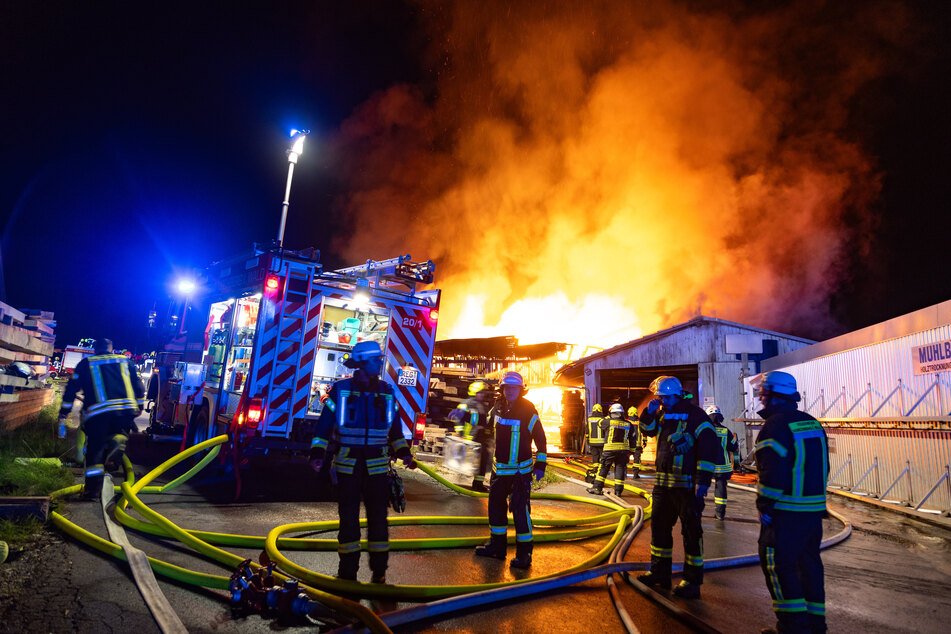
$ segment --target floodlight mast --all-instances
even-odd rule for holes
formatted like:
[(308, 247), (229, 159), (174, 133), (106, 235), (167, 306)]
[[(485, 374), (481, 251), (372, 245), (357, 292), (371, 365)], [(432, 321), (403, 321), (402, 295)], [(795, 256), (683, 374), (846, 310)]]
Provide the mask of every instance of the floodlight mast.
[(288, 157), (288, 172), (284, 199), (282, 205), (282, 209), (280, 225), (277, 242), (279, 246), (283, 247), (283, 240), (285, 229), (288, 206), (294, 167), (303, 151), (304, 142), (309, 131), (308, 130), (291, 130), (291, 144), (287, 151)]

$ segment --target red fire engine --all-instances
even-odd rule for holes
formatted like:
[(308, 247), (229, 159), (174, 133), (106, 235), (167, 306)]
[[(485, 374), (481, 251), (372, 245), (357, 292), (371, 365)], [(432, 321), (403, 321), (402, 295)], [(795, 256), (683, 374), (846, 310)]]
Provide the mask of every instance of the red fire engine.
[(370, 340), (379, 342), (385, 355), (384, 377), (394, 385), (405, 437), (422, 434), (441, 291), (416, 289), (433, 284), (433, 262), (412, 262), (409, 255), (334, 271), (324, 271), (313, 251), (298, 252), (256, 245), (250, 253), (215, 264), (207, 270), (200, 299), (192, 305), (193, 313), (203, 317), (203, 327), (194, 328), (197, 319), (191, 318), (187, 335), (169, 344), (158, 356), (147, 390), (151, 408), (149, 433), (162, 433), (184, 425), (183, 446), (191, 446), (223, 432), (230, 433), (235, 456), (308, 453), (324, 395), (333, 382), (352, 373), (343, 364), (356, 342)]

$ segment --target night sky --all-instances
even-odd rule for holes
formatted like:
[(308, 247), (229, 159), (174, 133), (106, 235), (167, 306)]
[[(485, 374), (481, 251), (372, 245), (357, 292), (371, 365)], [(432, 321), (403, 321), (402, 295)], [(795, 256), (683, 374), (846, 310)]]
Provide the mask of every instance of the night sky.
[[(342, 123), (373, 95), (399, 83), (414, 86), (428, 99), (435, 99), (440, 43), (432, 28), (441, 14), (437, 2), (263, 2), (253, 9), (234, 3), (103, 3), (8, 1), (0, 9), (0, 59), (3, 87), (0, 201), (2, 236), (2, 300), (17, 308), (38, 308), (56, 312), (58, 347), (101, 334), (113, 337), (118, 347), (145, 349), (148, 310), (166, 311), (175, 276), (276, 236), (287, 168), (284, 151), (291, 128), (309, 128), (312, 133), (294, 177), (286, 241), (288, 248), (320, 247), (325, 266), (351, 265), (332, 252), (335, 236), (348, 221), (337, 201), (346, 193), (332, 148)], [(883, 74), (861, 91), (848, 119), (848, 132), (876, 158), (882, 179), (881, 196), (870, 205), (878, 220), (869, 225), (871, 251), (853, 258), (829, 309), (846, 332), (951, 298), (949, 174), (949, 51), (951, 2), (915, 2), (908, 55), (900, 71)], [(767, 2), (701, 4), (728, 12), (755, 12)], [(359, 157), (348, 156), (349, 170)]]

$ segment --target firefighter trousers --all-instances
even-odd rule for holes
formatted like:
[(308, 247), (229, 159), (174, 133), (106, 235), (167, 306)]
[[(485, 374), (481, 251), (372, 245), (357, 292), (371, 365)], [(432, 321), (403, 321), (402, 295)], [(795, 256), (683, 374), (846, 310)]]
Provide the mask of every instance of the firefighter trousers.
[(500, 475), (493, 473), (489, 489), (488, 504), (488, 516), (492, 540), (504, 539), (507, 531), (507, 509), (511, 509), (516, 533), (516, 540), (519, 552), (526, 551), (530, 554), (533, 541), (530, 513), (530, 502), (531, 474)]
[(338, 577), (346, 579), (355, 579), (359, 567), (360, 551), (360, 533), (359, 519), (360, 503), (362, 498), (366, 510), (367, 526), (367, 535), (370, 569), (381, 576), (387, 570), (389, 545), (387, 517), (390, 492), (390, 483), (385, 473), (369, 475), (365, 459), (357, 458), (352, 474), (338, 473), (338, 512), (339, 516), (338, 549), (339, 558)]
[(822, 537), (822, 513), (810, 512), (784, 512), (776, 511), (769, 527), (761, 525), (759, 541), (760, 560), (778, 623), (778, 632), (826, 632), (823, 566), (820, 555), (820, 545)]
[(83, 423), (83, 430), (86, 435), (87, 444), (84, 494), (88, 497), (99, 497), (105, 473), (105, 464), (107, 460), (111, 462), (121, 458), (113, 450), (118, 450), (124, 453), (127, 436), (134, 427), (134, 415), (120, 412), (107, 412), (86, 419)]
[(653, 493), (651, 528), (652, 533), (651, 546), (651, 572), (663, 579), (669, 579), (671, 575), (673, 550), (673, 527), (679, 517), (681, 524), (685, 556), (683, 579), (694, 584), (703, 584), (703, 563), (702, 530), (699, 510), (693, 487), (685, 488), (654, 486)]
[(490, 442), (482, 441), (480, 444), (480, 452), (478, 469), (474, 475), (474, 482), (484, 482), (485, 476), (489, 472), (491, 467), (492, 457)]
[(637, 474), (640, 469), (640, 462), (642, 455), (643, 449), (639, 442), (631, 451), (631, 455), (633, 458), (633, 465), (634, 473)]
[(601, 460), (601, 464), (595, 482), (595, 487), (599, 490), (603, 488), (608, 473), (613, 465), (614, 470), (614, 487), (615, 493), (620, 494), (623, 492), (623, 483), (626, 477), (627, 466), (630, 454), (629, 450), (608, 450), (603, 453)]
[(592, 460), (591, 466), (587, 469), (586, 480), (593, 483), (596, 476), (599, 471), (603, 452), (604, 444), (603, 442), (595, 444), (589, 443), (589, 450)]
[(727, 505), (727, 484), (732, 476), (732, 472), (726, 473), (715, 474), (714, 498), (715, 504), (715, 517), (718, 519), (724, 519)]

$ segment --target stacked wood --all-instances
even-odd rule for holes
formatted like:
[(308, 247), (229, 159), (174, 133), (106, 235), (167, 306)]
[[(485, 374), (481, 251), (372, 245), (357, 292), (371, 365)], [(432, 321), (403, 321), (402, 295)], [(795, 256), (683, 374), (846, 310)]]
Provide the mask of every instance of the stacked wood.
[(424, 431), (424, 435), (419, 444), (419, 450), (442, 455), (444, 442), (447, 430), (439, 425), (435, 424), (427, 424)]
[[(20, 311), (0, 301), (0, 371), (15, 362), (26, 363), (40, 378), (48, 373), (50, 357), (53, 353), (56, 323), (52, 312), (36, 310)], [(0, 373), (0, 430), (9, 430), (33, 419), (42, 408), (53, 402), (54, 390), (46, 387), (45, 381), (25, 378), (9, 373)]]

